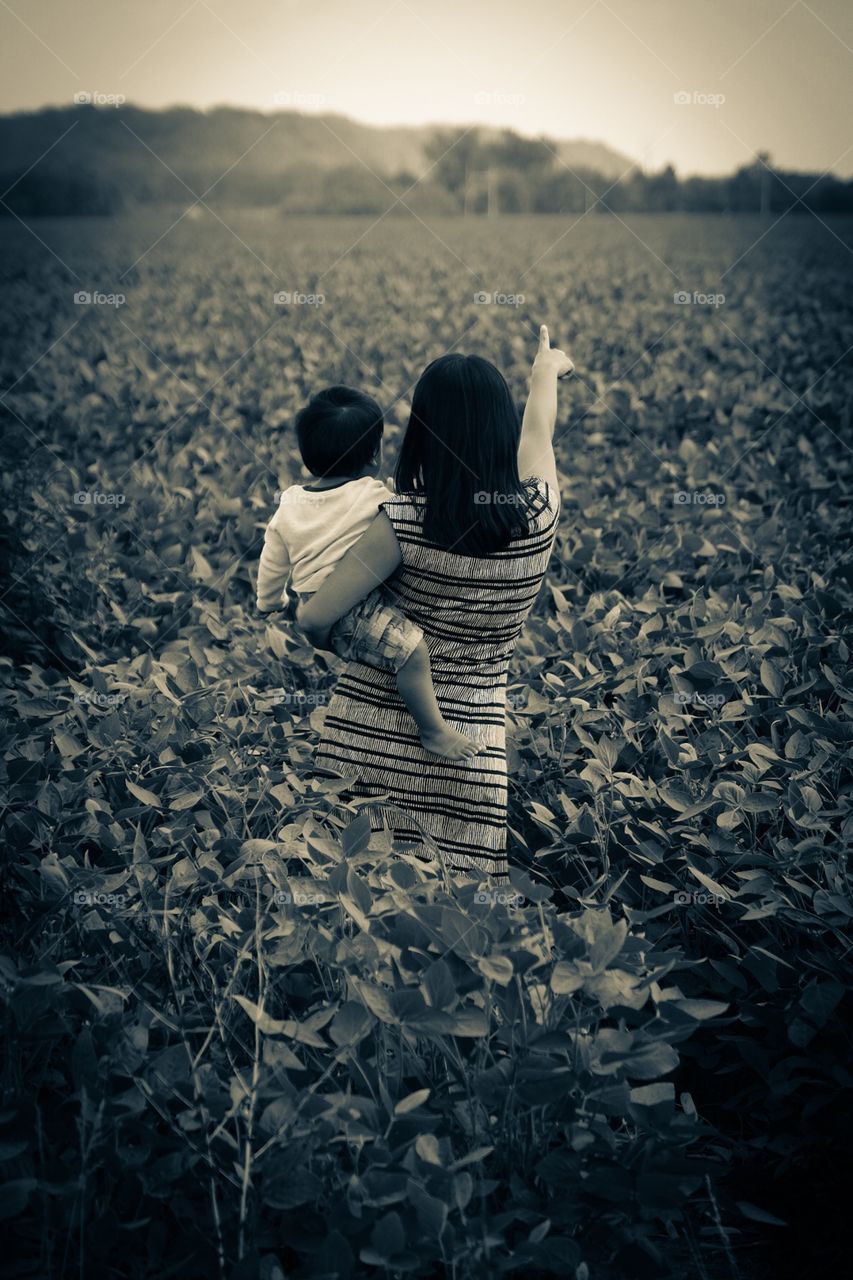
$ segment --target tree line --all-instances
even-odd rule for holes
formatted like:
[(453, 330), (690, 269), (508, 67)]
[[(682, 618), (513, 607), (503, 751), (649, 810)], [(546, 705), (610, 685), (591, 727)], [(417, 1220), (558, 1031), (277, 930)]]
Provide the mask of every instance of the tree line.
[[(569, 167), (560, 159), (558, 142), (525, 138), (509, 130), (491, 138), (477, 130), (438, 131), (426, 146), (427, 170), (423, 173), (401, 171), (388, 178), (356, 163), (334, 168), (302, 163), (279, 173), (242, 173), (238, 167), (218, 183), (206, 202), (220, 206), (278, 207), (287, 214), (383, 215), (393, 204), (393, 212), (477, 216), (524, 214), (578, 215), (588, 212), (695, 212), (779, 214), (804, 210), (827, 214), (853, 213), (853, 179), (778, 169), (764, 152), (729, 175), (679, 177), (671, 165), (651, 172), (634, 165), (615, 180), (591, 168)], [(186, 192), (168, 187), (169, 174), (156, 174), (162, 184), (127, 173), (114, 177), (79, 166), (70, 171), (49, 171), (42, 166), (30, 172), (0, 174), (4, 196), (0, 212), (28, 216), (102, 215), (150, 203), (183, 201)]]

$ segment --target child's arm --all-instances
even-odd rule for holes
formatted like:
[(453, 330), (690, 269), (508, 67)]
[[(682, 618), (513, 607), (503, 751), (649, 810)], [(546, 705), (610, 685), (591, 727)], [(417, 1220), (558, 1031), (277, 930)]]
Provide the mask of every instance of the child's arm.
[(553, 447), (553, 435), (557, 411), (557, 380), (571, 373), (574, 368), (573, 362), (563, 351), (550, 348), (547, 326), (541, 325), (539, 347), (531, 372), (529, 396), (524, 411), (518, 454), (518, 470), (521, 479), (536, 476), (543, 478), (559, 493), (559, 487)]
[(334, 624), (394, 572), (401, 563), (402, 557), (398, 541), (392, 525), (384, 511), (380, 511), (360, 539), (341, 559), (311, 598), (297, 608), (297, 622), (309, 640), (318, 648), (327, 648), (328, 633)]
[(257, 609), (262, 612), (268, 612), (282, 608), (282, 595), (290, 573), (290, 560), (285, 541), (271, 523), (266, 530), (263, 548), (258, 568), (257, 587)]

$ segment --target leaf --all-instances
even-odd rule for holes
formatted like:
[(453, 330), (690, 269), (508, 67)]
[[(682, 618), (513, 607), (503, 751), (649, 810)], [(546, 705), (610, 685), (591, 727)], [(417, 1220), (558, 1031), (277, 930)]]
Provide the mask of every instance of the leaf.
[(353, 918), (363, 932), (368, 934), (371, 930), (371, 924), (369, 918), (363, 914), (353, 899), (347, 893), (340, 893), (340, 902), (349, 915)]
[(422, 980), (422, 987), (426, 1000), (431, 1007), (440, 1010), (448, 1010), (455, 1004), (458, 997), (456, 989), (449, 966), (444, 960), (440, 959), (432, 964), (425, 974)]
[(781, 1226), (786, 1227), (788, 1223), (765, 1210), (745, 1201), (737, 1201), (737, 1206), (744, 1217), (757, 1222), (769, 1225)]
[(554, 967), (551, 977), (550, 985), (555, 994), (562, 995), (569, 995), (583, 987), (584, 979), (570, 962), (560, 961)]
[(771, 811), (782, 807), (782, 797), (776, 792), (763, 791), (745, 795), (740, 802), (740, 807), (748, 812), (759, 813)]
[(262, 858), (264, 854), (276, 851), (280, 846), (276, 841), (264, 839), (250, 839), (243, 842), (240, 847), (240, 856), (242, 860), (253, 860)]
[(452, 1173), (471, 1164), (479, 1162), (484, 1159), (495, 1150), (495, 1146), (482, 1146), (473, 1150), (466, 1155), (462, 1157), (449, 1167)]
[(680, 788), (668, 784), (659, 788), (659, 794), (661, 798), (668, 807), (679, 812), (684, 812), (692, 807), (692, 798), (689, 793)]
[(231, 997), (240, 1005), (262, 1032), (273, 1035), (284, 1035), (294, 1024), (290, 1022), (277, 1020), (268, 1015), (258, 1004), (241, 995)]
[(56, 730), (53, 735), (55, 744), (61, 755), (66, 758), (72, 758), (81, 753), (85, 748), (70, 734), (62, 730)]
[(172, 799), (169, 804), (169, 809), (173, 811), (184, 811), (192, 808), (203, 798), (205, 793), (200, 790), (181, 792)]
[(334, 1043), (340, 1047), (351, 1046), (360, 1042), (369, 1032), (375, 1024), (374, 1015), (361, 1004), (355, 1001), (345, 1001), (334, 1017), (329, 1028), (329, 1034)]
[(372, 833), (370, 820), (366, 812), (362, 812), (342, 833), (341, 838), (342, 847), (346, 855), (352, 857), (365, 850), (369, 845)]
[(716, 824), (720, 829), (728, 831), (736, 829), (744, 821), (744, 817), (742, 813), (739, 809), (724, 809), (717, 815)]
[(378, 1255), (384, 1259), (389, 1259), (404, 1249), (406, 1241), (402, 1220), (396, 1212), (392, 1212), (375, 1223), (371, 1235), (371, 1242)]
[(658, 1042), (635, 1049), (627, 1058), (625, 1064), (625, 1072), (628, 1077), (650, 1080), (673, 1071), (678, 1064), (678, 1054), (671, 1045), (662, 1042)]
[(765, 658), (760, 665), (760, 679), (765, 688), (775, 697), (781, 697), (784, 691), (785, 685), (784, 676), (776, 664), (770, 660)]
[(372, 985), (359, 979), (351, 978), (353, 988), (370, 1011), (381, 1021), (387, 1024), (396, 1026), (400, 1025), (400, 1020), (394, 1012), (390, 1003), (389, 994), (384, 988)]
[(611, 925), (608, 916), (600, 918), (595, 927), (596, 932), (590, 949), (589, 960), (594, 973), (598, 973), (606, 969), (622, 950), (628, 931), (628, 925), (626, 920), (621, 920)]
[(419, 1229), (429, 1238), (439, 1240), (446, 1226), (449, 1211), (448, 1206), (443, 1200), (431, 1195), (422, 1189), (412, 1178), (407, 1183), (407, 1196), (414, 1207), (417, 1215)]
[(646, 1107), (656, 1106), (665, 1103), (674, 1103), (675, 1097), (675, 1088), (672, 1082), (667, 1081), (648, 1085), (631, 1088), (629, 1095), (631, 1101), (634, 1105)]
[(451, 1034), (467, 1038), (480, 1038), (489, 1034), (489, 1025), (485, 1014), (481, 1010), (471, 1009), (460, 1011), (450, 1015), (452, 1022), (449, 1029)]
[(657, 891), (670, 895), (675, 891), (675, 887), (672, 883), (659, 880), (653, 877), (641, 873), (640, 880), (649, 887)]
[(699, 881), (699, 882), (715, 896), (720, 896), (726, 900), (731, 900), (732, 896), (729, 890), (706, 874), (689, 864), (687, 868)]
[(726, 680), (726, 674), (718, 663), (704, 660), (700, 660), (687, 668), (685, 674), (694, 684), (701, 684), (720, 683)]
[(547, 1236), (551, 1227), (551, 1223), (550, 1219), (545, 1219), (531, 1230), (528, 1239), (530, 1244), (538, 1244)]
[(161, 802), (158, 796), (128, 779), (126, 779), (126, 785), (129, 792), (142, 803), (149, 807), (161, 808)]
[(442, 1165), (438, 1140), (432, 1133), (419, 1135), (415, 1143), (415, 1149), (419, 1157), (427, 1163), (438, 1166)]
[(192, 567), (193, 575), (201, 581), (206, 584), (212, 583), (215, 577), (214, 570), (205, 556), (198, 548), (192, 546), (191, 551)]
[(484, 957), (478, 960), (478, 968), (483, 975), (501, 986), (506, 986), (511, 981), (514, 972), (512, 962), (508, 957), (499, 955)]
[(663, 1009), (675, 1008), (693, 1019), (702, 1021), (722, 1015), (728, 1008), (729, 1004), (709, 1000), (697, 999), (681, 999), (665, 1002)]
[(181, 700), (170, 690), (165, 673), (157, 672), (152, 675), (152, 682), (163, 695), (175, 705), (181, 706)]
[(430, 1095), (431, 1090), (428, 1087), (414, 1092), (398, 1102), (394, 1108), (394, 1114), (397, 1116), (405, 1115), (415, 1110), (423, 1104)]
[(281, 1040), (269, 1038), (263, 1042), (263, 1060), (265, 1064), (273, 1069), (281, 1069), (303, 1071), (307, 1070), (306, 1066), (292, 1050)]

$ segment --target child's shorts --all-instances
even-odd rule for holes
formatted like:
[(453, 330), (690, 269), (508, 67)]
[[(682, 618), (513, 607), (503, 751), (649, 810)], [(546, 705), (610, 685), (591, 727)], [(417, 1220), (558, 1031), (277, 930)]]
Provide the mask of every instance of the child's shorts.
[[(395, 672), (406, 663), (423, 638), (423, 631), (390, 602), (390, 597), (378, 587), (346, 614), (331, 628), (329, 639), (331, 647), (337, 656), (348, 661), (353, 660)], [(300, 598), (304, 601), (310, 597), (307, 593)]]

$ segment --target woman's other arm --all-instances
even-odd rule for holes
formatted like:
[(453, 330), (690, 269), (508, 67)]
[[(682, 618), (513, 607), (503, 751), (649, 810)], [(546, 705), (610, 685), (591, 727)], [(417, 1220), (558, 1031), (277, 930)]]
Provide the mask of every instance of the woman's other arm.
[(556, 464), (553, 447), (553, 436), (557, 412), (557, 380), (570, 374), (574, 368), (573, 362), (563, 351), (551, 348), (547, 327), (543, 324), (540, 329), (539, 346), (532, 368), (529, 394), (524, 413), (518, 453), (518, 468), (521, 479), (537, 476), (543, 478), (559, 492)]
[(360, 539), (342, 558), (312, 597), (297, 608), (297, 621), (308, 639), (318, 648), (326, 648), (330, 629), (344, 615), (391, 575), (400, 565), (402, 558), (398, 541), (391, 522), (385, 512), (381, 511)]

